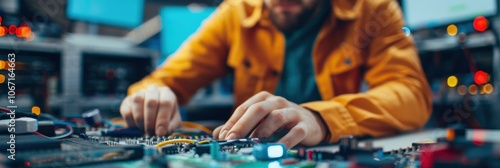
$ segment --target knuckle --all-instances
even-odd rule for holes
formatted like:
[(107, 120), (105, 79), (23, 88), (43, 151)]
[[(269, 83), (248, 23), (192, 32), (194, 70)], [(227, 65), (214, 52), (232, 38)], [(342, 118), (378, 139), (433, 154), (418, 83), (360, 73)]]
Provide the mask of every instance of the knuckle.
[(256, 104), (252, 105), (249, 109), (249, 110), (259, 112), (263, 112), (265, 108), (261, 105), (259, 104)]
[(173, 106), (174, 103), (171, 101), (164, 99), (160, 100), (158, 101), (160, 102), (158, 102), (160, 106), (165, 107), (169, 107)]
[(306, 129), (303, 127), (296, 127), (296, 133), (299, 135), (306, 135)]
[(287, 100), (284, 98), (280, 96), (276, 96), (272, 98), (272, 101), (278, 104), (283, 105), (287, 103)]
[(260, 91), (258, 94), (265, 96), (272, 95), (267, 91)]
[(286, 119), (283, 113), (281, 112), (283, 111), (278, 110), (274, 110), (276, 111), (271, 112), (272, 120), (273, 118), (273, 123), (283, 123), (287, 120)]
[(142, 94), (134, 94), (132, 99), (134, 99), (132, 100), (136, 103), (142, 103), (144, 100), (144, 95)]
[(149, 108), (153, 108), (157, 106), (158, 104), (158, 100), (156, 99), (147, 99), (146, 103), (145, 101), (147, 107)]
[(235, 111), (239, 111), (243, 112), (247, 111), (249, 107), (247, 106), (249, 105), (243, 105), (243, 104), (239, 106)]

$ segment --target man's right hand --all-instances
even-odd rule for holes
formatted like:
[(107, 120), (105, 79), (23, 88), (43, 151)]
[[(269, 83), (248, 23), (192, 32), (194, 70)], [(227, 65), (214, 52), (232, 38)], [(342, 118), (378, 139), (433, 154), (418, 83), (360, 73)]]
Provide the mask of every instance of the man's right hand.
[(180, 126), (181, 120), (177, 100), (175, 94), (169, 87), (164, 86), (160, 87), (153, 86), (128, 96), (124, 99), (120, 107), (120, 113), (127, 123), (129, 128), (134, 127), (144, 131), (147, 135), (154, 135), (163, 136), (171, 133)]

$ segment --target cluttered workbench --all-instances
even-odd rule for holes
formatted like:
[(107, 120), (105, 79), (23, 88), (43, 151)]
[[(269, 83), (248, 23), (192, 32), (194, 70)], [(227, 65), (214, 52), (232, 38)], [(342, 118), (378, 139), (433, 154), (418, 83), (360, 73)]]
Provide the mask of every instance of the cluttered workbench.
[(84, 113), (81, 117), (73, 117), (56, 119), (32, 114), (15, 113), (17, 119), (5, 119), (13, 113), (2, 113), (2, 119), (0, 123), (1, 130), (9, 130), (9, 123), (15, 123), (15, 132), (1, 132), (1, 142), (8, 142), (0, 144), (2, 158), (0, 166), (9, 167), (99, 167), (289, 167), (420, 167), (424, 168), (439, 167), (500, 167), (500, 131), (488, 130), (468, 130), (459, 126), (451, 128), (419, 131), (393, 136), (378, 138), (360, 138), (349, 136), (343, 136), (338, 143), (324, 144), (314, 147), (297, 147), (287, 150), (283, 144), (277, 143), (269, 138), (248, 138), (228, 140), (218, 140), (213, 138), (210, 129), (193, 122), (183, 122), (180, 128), (170, 135), (166, 136), (144, 136), (141, 131), (124, 127), (124, 122), (119, 119), (103, 120), (98, 110)]

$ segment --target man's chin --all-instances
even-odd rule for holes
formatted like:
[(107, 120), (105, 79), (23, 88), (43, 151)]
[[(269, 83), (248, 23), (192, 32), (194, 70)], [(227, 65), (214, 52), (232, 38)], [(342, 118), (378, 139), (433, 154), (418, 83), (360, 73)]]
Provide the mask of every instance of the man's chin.
[(287, 32), (293, 31), (297, 29), (298, 28), (297, 21), (295, 18), (289, 17), (285, 17), (281, 16), (283, 17), (272, 17), (271, 19), (273, 23), (279, 30)]

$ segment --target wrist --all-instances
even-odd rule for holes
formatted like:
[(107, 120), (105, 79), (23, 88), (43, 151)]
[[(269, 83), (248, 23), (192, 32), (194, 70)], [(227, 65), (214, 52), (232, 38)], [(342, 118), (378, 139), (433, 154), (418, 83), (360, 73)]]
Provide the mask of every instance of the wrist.
[(319, 142), (327, 142), (330, 136), (329, 135), (326, 123), (324, 121), (319, 113), (312, 111), (311, 111), (313, 114), (316, 122), (319, 128), (318, 132), (319, 132), (320, 137), (321, 141)]

